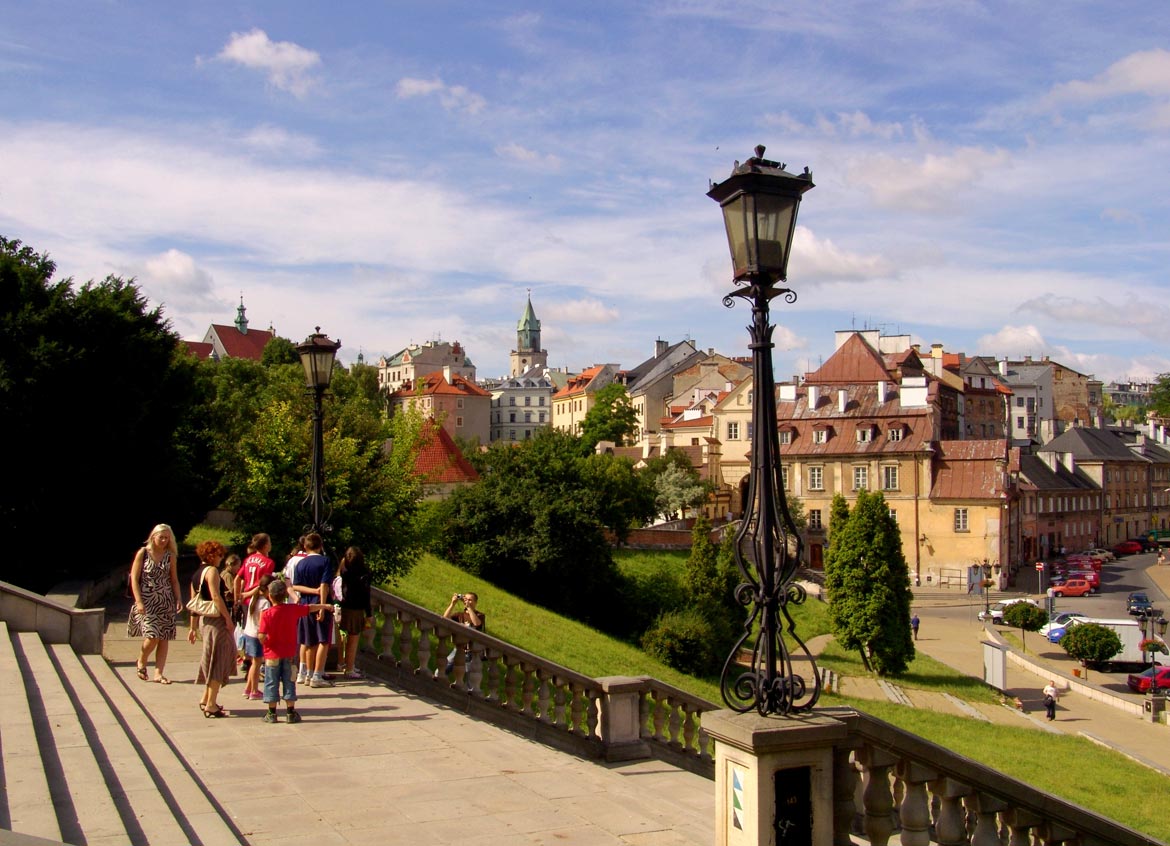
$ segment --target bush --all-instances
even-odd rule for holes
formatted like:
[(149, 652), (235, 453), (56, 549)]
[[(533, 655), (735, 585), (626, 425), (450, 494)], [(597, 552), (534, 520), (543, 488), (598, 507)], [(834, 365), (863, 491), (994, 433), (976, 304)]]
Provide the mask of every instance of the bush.
[(709, 676), (719, 672), (726, 656), (719, 651), (718, 645), (728, 643), (726, 634), (715, 631), (718, 627), (697, 610), (693, 609), (664, 612), (643, 636), (641, 645), (648, 654), (679, 671), (698, 676)]

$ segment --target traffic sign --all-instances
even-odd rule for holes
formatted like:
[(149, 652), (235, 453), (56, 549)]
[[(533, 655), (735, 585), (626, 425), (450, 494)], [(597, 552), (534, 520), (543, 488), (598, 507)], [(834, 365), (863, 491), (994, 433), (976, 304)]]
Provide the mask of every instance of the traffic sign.
[(1035, 569), (1039, 572), (1043, 572), (1045, 566), (1043, 562), (1036, 562)]

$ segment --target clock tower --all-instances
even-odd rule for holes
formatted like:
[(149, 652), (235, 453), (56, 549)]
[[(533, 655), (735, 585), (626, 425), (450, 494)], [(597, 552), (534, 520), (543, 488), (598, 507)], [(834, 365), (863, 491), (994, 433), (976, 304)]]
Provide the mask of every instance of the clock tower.
[(517, 347), (510, 354), (510, 376), (515, 377), (534, 367), (547, 368), (547, 351), (541, 348), (541, 326), (533, 310), (530, 293), (524, 313), (517, 326)]

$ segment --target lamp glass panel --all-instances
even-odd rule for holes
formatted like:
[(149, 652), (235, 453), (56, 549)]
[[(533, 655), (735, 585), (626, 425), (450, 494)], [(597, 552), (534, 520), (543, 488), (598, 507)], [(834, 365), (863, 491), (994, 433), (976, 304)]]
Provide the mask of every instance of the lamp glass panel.
[(786, 277), (786, 268), (796, 206), (798, 198), (787, 196), (760, 193), (755, 196), (755, 229), (758, 242), (758, 269), (781, 278)]
[(732, 257), (734, 274), (737, 279), (748, 271), (753, 262), (753, 257), (750, 253), (750, 240), (748, 234), (748, 222), (750, 218), (748, 207), (749, 195), (740, 194), (739, 196), (728, 202), (722, 207), (729, 246)]

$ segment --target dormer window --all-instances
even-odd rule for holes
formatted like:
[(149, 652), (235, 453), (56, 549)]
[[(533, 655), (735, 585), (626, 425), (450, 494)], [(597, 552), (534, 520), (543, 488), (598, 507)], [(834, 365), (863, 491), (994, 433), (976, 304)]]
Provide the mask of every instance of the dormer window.
[(779, 431), (779, 443), (782, 445), (791, 445), (794, 431), (790, 428), (786, 428)]
[(872, 426), (865, 425), (859, 426), (856, 432), (856, 441), (863, 444), (872, 442), (874, 430)]
[(895, 425), (888, 430), (887, 435), (889, 441), (893, 442), (902, 440), (904, 428), (900, 425)]
[(828, 430), (823, 428), (814, 430), (813, 435), (813, 440), (814, 444), (823, 444), (827, 443), (828, 437)]

